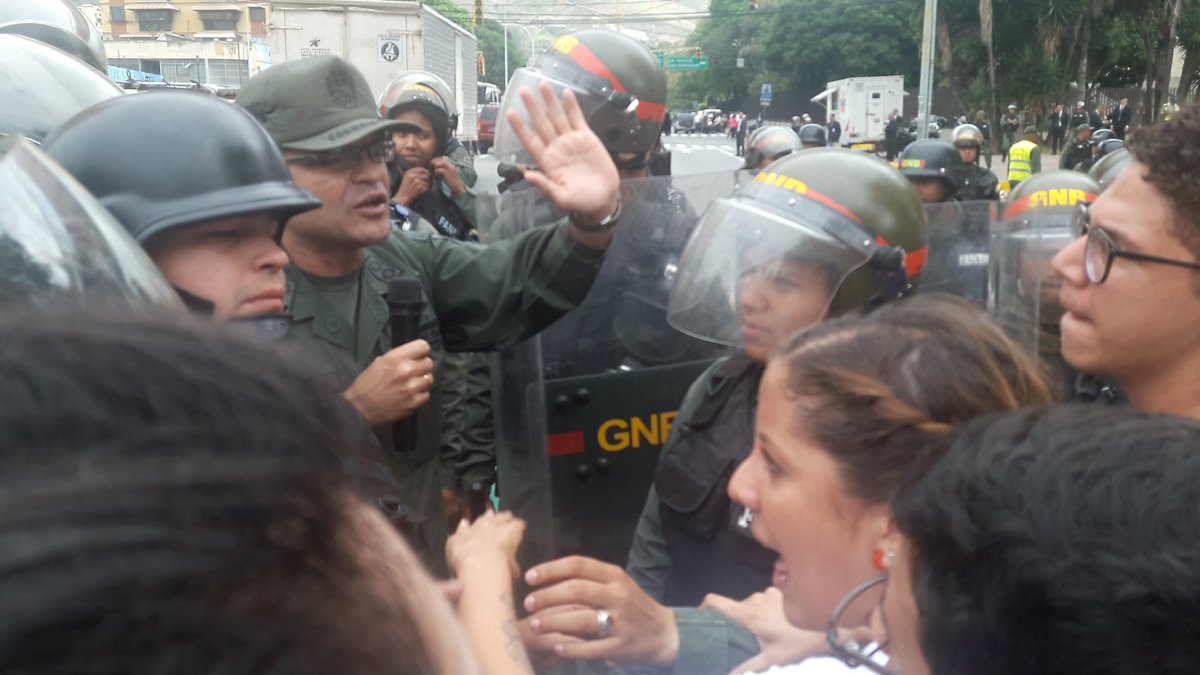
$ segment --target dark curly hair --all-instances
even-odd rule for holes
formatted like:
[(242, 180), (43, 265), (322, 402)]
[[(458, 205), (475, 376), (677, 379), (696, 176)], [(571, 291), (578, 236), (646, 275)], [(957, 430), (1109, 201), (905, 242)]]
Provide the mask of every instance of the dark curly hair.
[(1128, 147), (1134, 158), (1146, 168), (1144, 179), (1151, 183), (1171, 201), (1177, 216), (1172, 227), (1176, 235), (1196, 256), (1200, 258), (1200, 190), (1195, 189), (1200, 182), (1200, 103), (1193, 101), (1186, 104), (1167, 121), (1140, 129), (1130, 135)]

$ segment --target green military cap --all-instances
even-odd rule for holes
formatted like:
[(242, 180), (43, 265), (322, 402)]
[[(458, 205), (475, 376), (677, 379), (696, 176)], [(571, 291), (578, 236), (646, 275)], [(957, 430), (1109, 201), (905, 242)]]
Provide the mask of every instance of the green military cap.
[(282, 148), (309, 151), (326, 151), (353, 144), (370, 135), (397, 127), (404, 123), (381, 118), (368, 84), (360, 71), (347, 61), (335, 55), (287, 62), (274, 66), (245, 81), (235, 101), (252, 114), (266, 129), (274, 141)]
[(1038, 130), (1037, 130), (1036, 126), (1031, 125), (1025, 127), (1023, 133), (1026, 135), (1034, 135), (1038, 134)]
[(1085, 131), (1092, 131), (1090, 124), (1084, 123), (1078, 125), (1075, 129), (1075, 133), (1079, 133)]

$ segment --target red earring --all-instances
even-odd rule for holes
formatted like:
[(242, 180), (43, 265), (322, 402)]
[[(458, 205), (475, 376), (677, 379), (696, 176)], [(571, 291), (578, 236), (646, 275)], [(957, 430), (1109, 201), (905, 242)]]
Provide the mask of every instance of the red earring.
[(873, 568), (880, 572), (885, 571), (884, 562), (884, 551), (881, 549), (876, 549), (873, 554), (872, 559), (872, 564)]

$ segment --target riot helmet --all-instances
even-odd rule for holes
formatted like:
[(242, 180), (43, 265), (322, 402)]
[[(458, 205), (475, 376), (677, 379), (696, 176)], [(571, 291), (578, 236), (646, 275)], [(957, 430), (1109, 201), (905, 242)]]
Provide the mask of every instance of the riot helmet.
[(443, 155), (449, 139), (449, 106), (443, 96), (432, 87), (411, 77), (411, 73), (392, 80), (378, 100), (381, 117), (393, 118), (409, 110), (415, 110), (429, 120), (436, 138), (434, 156)]
[(779, 126), (764, 126), (754, 131), (745, 144), (745, 157), (744, 168), (753, 170), (757, 170), (764, 160), (774, 161), (786, 155), (801, 149), (801, 140), (791, 128)]
[(952, 133), (952, 142), (955, 147), (973, 147), (977, 149), (981, 148), (983, 143), (983, 133), (976, 125), (963, 123), (957, 126)]
[(493, 154), (500, 161), (525, 164), (531, 163), (507, 120), (507, 113), (512, 110), (525, 123), (529, 118), (519, 94), (523, 88), (536, 94), (538, 85), (545, 81), (559, 97), (567, 89), (573, 91), (590, 126), (611, 154), (628, 153), (645, 154), (653, 149), (658, 139), (666, 104), (666, 77), (653, 54), (645, 45), (621, 33), (604, 29), (585, 29), (560, 36), (536, 60), (532, 67), (516, 69), (509, 83), (499, 113)]
[(18, 136), (0, 138), (0, 306), (45, 304), (67, 302), (95, 304), (113, 302), (135, 306), (179, 307), (179, 299), (146, 254), (96, 199), (37, 146)]
[(990, 275), (993, 281), (991, 309), (1003, 328), (1015, 339), (1034, 352), (1058, 359), (1058, 322), (1063, 312), (1057, 298), (1062, 279), (1054, 272), (1051, 263), (1055, 255), (1073, 240), (1073, 224), (1081, 206), (1095, 200), (1101, 189), (1094, 179), (1078, 171), (1056, 170), (1036, 174), (1019, 183), (1002, 206), (1000, 220), (992, 227), (992, 249), (989, 256)]
[(1125, 147), (1125, 141), (1115, 138), (1109, 138), (1096, 143), (1094, 155), (1098, 158), (1103, 157)]
[(899, 156), (899, 170), (908, 179), (936, 178), (941, 180), (948, 186), (941, 201), (951, 198), (961, 185), (962, 173), (962, 161), (957, 150), (952, 144), (936, 139), (920, 139), (907, 146)]
[(824, 147), (827, 145), (826, 134), (826, 129), (822, 126), (811, 122), (803, 125), (798, 132), (800, 142), (803, 148)]
[(98, 27), (84, 16), (69, 0), (4, 0), (0, 5), (0, 33), (22, 35), (55, 47), (82, 60), (107, 77), (107, 62), (101, 33)]
[(840, 148), (818, 148), (785, 156), (736, 188), (732, 197), (717, 199), (708, 207), (684, 250), (668, 301), (668, 322), (676, 329), (699, 338), (729, 345), (743, 344), (741, 297), (743, 287), (752, 280), (779, 280), (796, 268), (811, 282), (792, 287), (804, 296), (810, 321), (893, 300), (915, 289), (925, 266), (928, 237), (924, 210), (909, 184), (885, 163), (867, 155)]
[[(231, 217), (262, 213), (274, 213), (282, 224), (293, 215), (320, 207), (320, 202), (294, 184), (281, 153), (266, 131), (244, 109), (208, 95), (187, 91), (162, 91), (111, 99), (87, 109), (56, 130), (45, 142), (46, 151), (105, 206), (139, 243), (145, 244), (151, 237), (166, 230)], [(139, 142), (131, 145), (120, 129), (136, 130)]]
[[(434, 124), (435, 132), (438, 131), (438, 122), (434, 121), (433, 116), (441, 116), (445, 118), (446, 132), (439, 136), (439, 155), (444, 148), (449, 137), (457, 128), (459, 115), (453, 92), (443, 79), (432, 73), (418, 70), (410, 71), (399, 77), (393, 79), (379, 96), (378, 101), (380, 117), (390, 118), (401, 112), (409, 106), (418, 106)], [(427, 91), (432, 89), (433, 97)]]
[(1090, 138), (1093, 144), (1099, 144), (1107, 140), (1113, 139), (1117, 138), (1115, 134), (1111, 129), (1102, 128), (1093, 131)]
[(1098, 182), (1102, 191), (1110, 186), (1117, 176), (1128, 164), (1133, 157), (1126, 147), (1122, 146), (1108, 152), (1094, 163), (1088, 172), (1089, 176)]
[(0, 34), (0, 99), (9, 102), (0, 107), (0, 135), (23, 136), (40, 144), (53, 131), (83, 109), (95, 103), (122, 95), (121, 89), (106, 77), (78, 59), (40, 42), (20, 36)]

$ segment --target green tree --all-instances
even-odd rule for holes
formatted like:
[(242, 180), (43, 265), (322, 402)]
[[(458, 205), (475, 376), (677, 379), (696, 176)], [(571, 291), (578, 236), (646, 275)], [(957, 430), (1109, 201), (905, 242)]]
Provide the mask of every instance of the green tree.
[(486, 74), (481, 74), (479, 80), (497, 84), (503, 90), (515, 69), (524, 65), (529, 55), (527, 48), (515, 42), (511, 31), (508, 36), (508, 72), (504, 72), (504, 53), (505, 33), (502, 25), (494, 20), (485, 19), (475, 32), (478, 42), (478, 50), (483, 54), (486, 66)]

